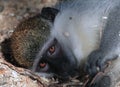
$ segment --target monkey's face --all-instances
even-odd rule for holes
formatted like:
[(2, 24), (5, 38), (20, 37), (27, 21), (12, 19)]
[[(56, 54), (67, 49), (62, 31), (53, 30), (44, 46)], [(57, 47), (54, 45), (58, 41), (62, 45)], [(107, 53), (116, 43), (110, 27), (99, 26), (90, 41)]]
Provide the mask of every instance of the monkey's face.
[(68, 78), (70, 76), (74, 76), (74, 75), (76, 72), (76, 63), (72, 60), (74, 59), (69, 58), (72, 56), (67, 55), (67, 54), (64, 49), (56, 39), (53, 39), (49, 40), (38, 54), (36, 59), (33, 65), (33, 71), (39, 73), (53, 73), (53, 74), (64, 78)]

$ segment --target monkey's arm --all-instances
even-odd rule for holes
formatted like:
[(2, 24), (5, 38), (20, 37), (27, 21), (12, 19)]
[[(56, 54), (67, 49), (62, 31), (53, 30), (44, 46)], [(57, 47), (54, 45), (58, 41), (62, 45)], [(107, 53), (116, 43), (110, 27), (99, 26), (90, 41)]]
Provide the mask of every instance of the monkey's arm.
[[(86, 68), (87, 72), (91, 75), (94, 75), (99, 71), (100, 71), (104, 70), (105, 67), (107, 62), (110, 60), (112, 60), (118, 57), (120, 53), (120, 6), (119, 6), (115, 8), (110, 12), (110, 13), (107, 20), (107, 23), (104, 30), (100, 45), (99, 49), (93, 52), (88, 56), (88, 60), (86, 64)], [(99, 68), (99, 70), (98, 70), (98, 66)]]

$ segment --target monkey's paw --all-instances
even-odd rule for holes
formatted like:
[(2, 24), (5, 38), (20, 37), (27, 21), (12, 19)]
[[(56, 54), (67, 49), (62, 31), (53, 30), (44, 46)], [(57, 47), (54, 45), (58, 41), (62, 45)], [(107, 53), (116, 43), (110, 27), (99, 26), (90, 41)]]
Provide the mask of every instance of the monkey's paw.
[(118, 57), (114, 56), (116, 55), (108, 55), (110, 56), (104, 55), (106, 54), (98, 50), (93, 52), (88, 56), (88, 59), (85, 66), (85, 71), (91, 76), (97, 75), (95, 74), (101, 71), (104, 71), (107, 66), (108, 66), (109, 62), (110, 61)]
[(107, 75), (102, 75), (97, 77), (97, 75), (95, 79), (94, 77), (94, 80), (86, 85), (86, 87), (111, 87), (111, 78)]

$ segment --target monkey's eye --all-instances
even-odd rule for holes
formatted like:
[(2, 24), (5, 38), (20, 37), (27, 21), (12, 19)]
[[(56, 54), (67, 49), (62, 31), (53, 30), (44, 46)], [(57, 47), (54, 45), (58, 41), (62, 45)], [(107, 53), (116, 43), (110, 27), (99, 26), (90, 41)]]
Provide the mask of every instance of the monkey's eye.
[(41, 71), (45, 72), (49, 69), (49, 65), (45, 62), (40, 62), (39, 65)]
[(46, 63), (44, 62), (42, 62), (39, 64), (40, 68), (44, 68), (46, 65)]
[(54, 45), (50, 47), (48, 51), (51, 56), (55, 51), (55, 46)]

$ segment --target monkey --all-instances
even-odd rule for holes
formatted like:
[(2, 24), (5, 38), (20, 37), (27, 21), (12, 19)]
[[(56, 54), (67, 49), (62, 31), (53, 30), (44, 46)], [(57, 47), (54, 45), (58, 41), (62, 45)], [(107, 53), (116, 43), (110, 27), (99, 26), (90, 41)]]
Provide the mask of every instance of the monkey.
[[(50, 15), (52, 14), (52, 19), (48, 18), (52, 23), (50, 35), (48, 39), (41, 49), (38, 52), (38, 54), (36, 54), (36, 58), (33, 64), (32, 70), (36, 73), (40, 75), (43, 73), (47, 74), (51, 74), (52, 76), (57, 75), (66, 78), (72, 77), (75, 75), (84, 68), (87, 73), (91, 76), (95, 76), (97, 72), (103, 71), (106, 67), (107, 62), (118, 58), (119, 56), (120, 50), (120, 33), (119, 35), (120, 30), (120, 26), (119, 22), (120, 18), (120, 0), (68, 0), (62, 2), (58, 4), (54, 7), (53, 8), (47, 7), (49, 8), (43, 8), (42, 13), (43, 11), (43, 17), (47, 19), (47, 17), (45, 14)], [(103, 86), (97, 85), (99, 86), (91, 86), (94, 87), (108, 87), (106, 86), (101, 85)], [(104, 83), (102, 80), (99, 80), (103, 82), (100, 83)]]

